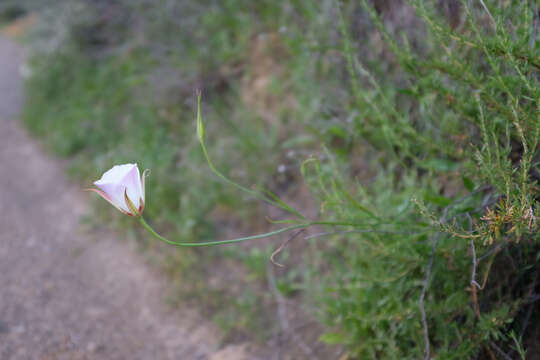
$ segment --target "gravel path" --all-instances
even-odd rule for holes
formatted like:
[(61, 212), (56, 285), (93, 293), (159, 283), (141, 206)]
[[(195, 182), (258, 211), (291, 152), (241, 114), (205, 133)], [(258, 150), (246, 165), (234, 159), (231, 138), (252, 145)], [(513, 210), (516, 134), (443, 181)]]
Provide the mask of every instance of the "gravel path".
[(192, 309), (172, 310), (163, 304), (166, 283), (150, 270), (128, 242), (115, 240), (113, 233), (105, 232), (90, 235), (81, 233), (78, 219), (86, 212), (85, 203), (90, 195), (81, 191), (79, 187), (66, 181), (61, 162), (44, 154), (19, 126), (16, 119), (22, 105), (22, 82), (18, 71), (24, 57), (20, 48), (10, 41), (0, 37), (0, 359), (44, 359), (187, 359), (248, 359), (241, 347), (231, 347), (218, 352), (218, 333), (211, 324), (202, 321)]

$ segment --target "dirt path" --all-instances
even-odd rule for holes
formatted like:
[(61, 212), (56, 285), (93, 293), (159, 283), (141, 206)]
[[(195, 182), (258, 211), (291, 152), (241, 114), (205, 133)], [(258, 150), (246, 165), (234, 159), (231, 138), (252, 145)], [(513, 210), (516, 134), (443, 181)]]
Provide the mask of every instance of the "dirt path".
[(21, 359), (187, 359), (249, 359), (239, 348), (229, 348), (218, 352), (218, 332), (209, 324), (201, 320), (194, 311), (187, 309), (173, 311), (163, 304), (166, 283), (146, 266), (128, 243), (117, 241), (112, 233), (82, 234), (79, 228), (79, 217), (86, 212), (85, 201), (88, 195), (65, 179), (63, 169), (59, 161), (45, 155), (18, 125), (16, 119), (22, 105), (22, 84), (18, 70), (24, 58), (21, 49), (10, 41), (0, 37), (0, 360)]

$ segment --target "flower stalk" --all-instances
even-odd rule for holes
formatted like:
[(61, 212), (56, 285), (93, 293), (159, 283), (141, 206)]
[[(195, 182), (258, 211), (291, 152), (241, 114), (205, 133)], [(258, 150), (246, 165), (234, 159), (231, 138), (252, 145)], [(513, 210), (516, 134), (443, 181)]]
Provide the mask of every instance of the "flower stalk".
[(162, 236), (153, 229), (146, 221), (142, 216), (138, 216), (139, 220), (142, 225), (157, 239), (167, 244), (175, 246), (184, 247), (198, 247), (231, 244), (246, 241), (265, 238), (273, 236), (289, 231), (307, 227), (311, 224), (300, 224), (282, 228), (277, 230), (262, 234), (255, 235), (246, 237), (242, 237), (228, 240), (212, 241), (207, 242), (191, 243), (184, 243), (180, 242), (172, 241)]

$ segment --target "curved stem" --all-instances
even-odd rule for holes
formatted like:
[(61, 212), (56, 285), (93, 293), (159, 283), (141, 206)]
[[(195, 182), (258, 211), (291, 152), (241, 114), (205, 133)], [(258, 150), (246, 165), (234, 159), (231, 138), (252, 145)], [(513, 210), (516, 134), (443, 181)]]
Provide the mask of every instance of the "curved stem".
[(288, 231), (301, 228), (305, 228), (311, 225), (311, 223), (307, 223), (299, 224), (282, 228), (274, 231), (262, 234), (251, 236), (227, 240), (195, 243), (185, 243), (172, 241), (167, 239), (159, 234), (146, 222), (142, 216), (139, 216), (139, 220), (144, 227), (155, 237), (159, 240), (166, 243), (170, 245), (185, 247), (198, 247), (216, 245), (228, 244), (241, 242), (249, 240), (259, 239), (277, 235)]
[(297, 211), (282, 201), (270, 192), (263, 189), (263, 192), (255, 191), (239, 184), (227, 177), (216, 168), (208, 153), (205, 142), (205, 130), (201, 112), (201, 96), (198, 92), (197, 101), (197, 135), (205, 158), (211, 171), (219, 178), (228, 184), (254, 197), (271, 205), (284, 210), (293, 214), (303, 220), (307, 219)]
[(212, 172), (218, 177), (228, 184), (237, 188), (238, 189), (259, 199), (272, 203), (271, 201), (257, 192), (247, 188), (233, 181), (228, 178), (217, 169), (214, 165), (208, 153), (205, 142), (205, 133), (204, 124), (202, 119), (201, 108), (201, 97), (200, 92), (197, 97), (197, 133), (198, 137), (203, 153), (208, 164)]

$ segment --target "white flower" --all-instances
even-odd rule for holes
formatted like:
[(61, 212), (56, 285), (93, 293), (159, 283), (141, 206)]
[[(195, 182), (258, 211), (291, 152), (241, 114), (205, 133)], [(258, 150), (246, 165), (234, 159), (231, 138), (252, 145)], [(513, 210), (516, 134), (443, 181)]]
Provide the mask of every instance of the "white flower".
[(125, 164), (121, 165), (116, 165), (102, 175), (101, 179), (93, 183), (101, 190), (95, 189), (87, 189), (97, 193), (123, 213), (132, 216), (137, 216), (141, 215), (144, 209), (145, 193), (145, 180), (148, 170), (145, 170), (141, 178), (137, 164)]

